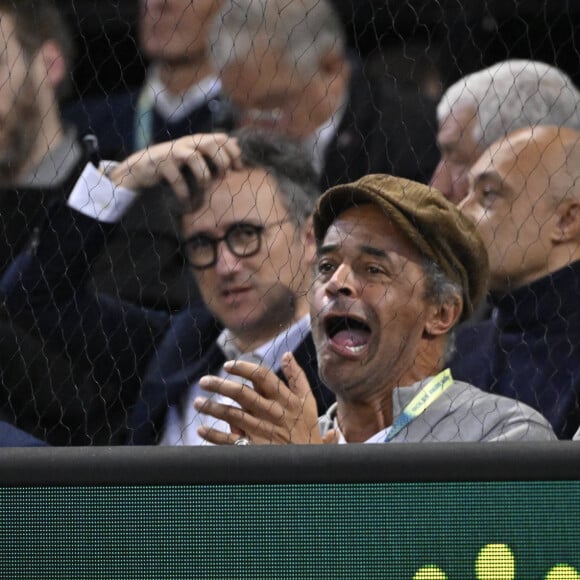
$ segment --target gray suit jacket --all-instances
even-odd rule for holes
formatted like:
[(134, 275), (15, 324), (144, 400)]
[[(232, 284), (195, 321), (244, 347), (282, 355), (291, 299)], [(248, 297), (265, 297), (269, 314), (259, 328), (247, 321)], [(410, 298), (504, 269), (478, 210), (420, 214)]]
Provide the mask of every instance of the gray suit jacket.
[[(391, 441), (396, 442), (484, 442), (509, 441), (547, 441), (557, 439), (550, 425), (542, 415), (528, 406), (512, 399), (487, 393), (467, 383), (456, 381), (442, 394), (419, 416), (398, 433)], [(393, 392), (393, 414), (395, 419), (401, 414), (405, 407), (426, 383), (430, 377), (409, 386), (395, 388)], [(336, 403), (318, 420), (323, 436), (328, 430), (336, 427)]]

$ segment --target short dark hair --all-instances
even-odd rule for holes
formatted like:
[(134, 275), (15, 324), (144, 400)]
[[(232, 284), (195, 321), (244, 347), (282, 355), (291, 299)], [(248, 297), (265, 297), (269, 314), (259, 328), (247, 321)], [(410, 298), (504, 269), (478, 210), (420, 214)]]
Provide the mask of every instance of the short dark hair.
[(250, 168), (261, 168), (269, 175), (274, 178), (290, 215), (297, 225), (302, 224), (312, 213), (321, 192), (319, 184), (319, 178), (312, 164), (312, 157), (298, 142), (273, 132), (249, 127), (235, 131), (232, 135), (236, 138), (241, 150), (243, 164)]
[[(25, 57), (31, 60), (46, 41), (52, 40), (58, 44), (65, 60), (67, 70), (70, 70), (74, 56), (73, 42), (68, 28), (63, 16), (52, 0), (0, 0), (0, 12), (10, 16), (14, 22), (16, 36), (23, 49)], [(62, 92), (68, 88), (68, 83), (64, 82), (62, 87), (59, 91), (62, 97)]]

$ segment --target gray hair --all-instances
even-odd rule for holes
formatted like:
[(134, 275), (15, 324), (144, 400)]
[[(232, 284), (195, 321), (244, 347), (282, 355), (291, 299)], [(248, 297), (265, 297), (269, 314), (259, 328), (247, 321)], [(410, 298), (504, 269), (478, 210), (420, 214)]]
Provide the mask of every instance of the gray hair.
[(450, 115), (455, 107), (462, 106), (475, 108), (478, 122), (473, 124), (473, 138), (484, 150), (494, 142), (515, 130), (527, 126), (547, 125), (566, 126), (580, 130), (580, 93), (569, 76), (556, 67), (538, 61), (524, 60), (507, 60), (466, 76), (455, 83), (444, 94), (436, 108), (439, 125)]
[(241, 157), (245, 166), (251, 168), (261, 168), (277, 182), (278, 189), (291, 217), (296, 225), (302, 225), (310, 216), (321, 193), (318, 176), (312, 165), (311, 157), (301, 145), (281, 135), (271, 132), (248, 127), (239, 130), (233, 133), (241, 150)]
[[(453, 281), (446, 275), (438, 264), (429, 259), (424, 259), (423, 264), (423, 268), (425, 276), (425, 298), (430, 302), (439, 306), (445, 304), (458, 301), (464, 295), (464, 291), (459, 284)], [(456, 350), (455, 327), (447, 334), (447, 339), (443, 360), (445, 364), (451, 359)]]
[(256, 42), (263, 42), (269, 47), (280, 50), (288, 62), (307, 75), (317, 70), (321, 57), (333, 50), (344, 52), (346, 43), (345, 34), (338, 16), (327, 0), (226, 0), (213, 21), (209, 37), (211, 58), (217, 71), (222, 70), (228, 63), (246, 60), (251, 53)]

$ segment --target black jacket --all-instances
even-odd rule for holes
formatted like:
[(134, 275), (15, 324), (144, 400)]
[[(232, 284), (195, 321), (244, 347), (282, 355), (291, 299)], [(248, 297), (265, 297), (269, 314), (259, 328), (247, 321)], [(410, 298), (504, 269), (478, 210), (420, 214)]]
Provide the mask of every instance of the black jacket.
[(387, 173), (425, 183), (429, 181), (439, 159), (436, 141), (436, 125), (435, 103), (410, 90), (399, 91), (394, 83), (371, 78), (363, 74), (362, 66), (356, 59), (352, 59), (348, 103), (337, 133), (326, 150), (321, 185), (323, 191), (331, 186), (352, 181), (370, 173)]

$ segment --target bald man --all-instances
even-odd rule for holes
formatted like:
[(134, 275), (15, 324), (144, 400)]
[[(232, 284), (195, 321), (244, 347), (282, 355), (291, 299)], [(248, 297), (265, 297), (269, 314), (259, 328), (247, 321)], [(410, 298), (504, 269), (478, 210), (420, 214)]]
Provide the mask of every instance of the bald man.
[(459, 209), (475, 222), (488, 250), (490, 262), (490, 287), (493, 310), (491, 319), (458, 332), (458, 350), (451, 365), (453, 376), (489, 391), (511, 397), (535, 407), (550, 421), (559, 438), (570, 439), (580, 425), (580, 227), (580, 132), (572, 129), (548, 126), (518, 130), (489, 147), (472, 167), (469, 176), (470, 190)]

